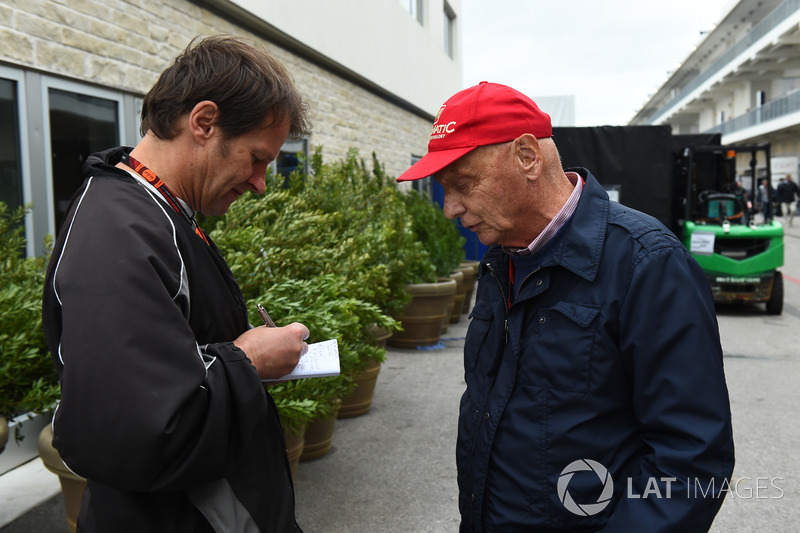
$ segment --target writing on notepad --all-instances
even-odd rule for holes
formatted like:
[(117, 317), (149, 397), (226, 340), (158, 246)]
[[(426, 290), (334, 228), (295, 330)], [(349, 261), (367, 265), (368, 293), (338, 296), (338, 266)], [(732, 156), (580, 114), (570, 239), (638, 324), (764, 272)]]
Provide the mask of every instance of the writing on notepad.
[(332, 339), (326, 341), (310, 344), (306, 353), (302, 355), (297, 365), (292, 372), (278, 379), (263, 379), (264, 382), (275, 381), (281, 381), (291, 379), (307, 378), (331, 376), (336, 376), (340, 374), (340, 365), (337, 339)]

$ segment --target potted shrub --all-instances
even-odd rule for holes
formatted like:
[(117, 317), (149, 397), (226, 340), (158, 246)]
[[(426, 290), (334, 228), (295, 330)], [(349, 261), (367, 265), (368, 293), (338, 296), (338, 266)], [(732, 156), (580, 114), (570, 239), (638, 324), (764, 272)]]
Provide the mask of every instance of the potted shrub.
[[(275, 399), (287, 425), (296, 429), (317, 419), (331, 417), (336, 407), (356, 386), (355, 378), (373, 361), (381, 362), (386, 352), (371, 344), (367, 329), (374, 324), (394, 331), (398, 324), (384, 312), (381, 306), (390, 307), (392, 293), (389, 269), (376, 258), (386, 246), (380, 224), (372, 206), (382, 198), (370, 198), (371, 204), (366, 206), (353, 199), (353, 191), (361, 191), (353, 181), (363, 178), (365, 168), (353, 157), (333, 165), (323, 165), (318, 151), (313, 161), (314, 174), (308, 175), (297, 173), (287, 179), (267, 173), (267, 191), (261, 196), (248, 196), (233, 204), (227, 214), (213, 222), (212, 236), (220, 247), (247, 300), (254, 324), (261, 323), (253, 311), (257, 302), (264, 303), (278, 325), (298, 321), (307, 325), (311, 332), (309, 343), (337, 338), (339, 347), (341, 375), (334, 378), (315, 378), (302, 385), (292, 382), (270, 387), (269, 391)], [(296, 412), (289, 416), (283, 415), (304, 399), (314, 400), (306, 404), (305, 420)]]
[(437, 276), (446, 276), (458, 267), (465, 257), (464, 246), (466, 240), (459, 232), (454, 222), (446, 217), (442, 209), (424, 192), (418, 192), (411, 190), (402, 195), (407, 212), (412, 221), (413, 231), (426, 250)]
[(376, 382), (384, 356), (387, 338), (398, 334), (399, 323), (387, 317), (399, 315), (411, 299), (407, 284), (421, 279), (432, 280), (436, 276), (426, 251), (414, 233), (395, 180), (387, 175), (373, 152), (371, 171), (355, 150), (351, 150), (345, 159), (324, 165), (318, 149), (311, 161), (312, 174), (304, 182), (313, 205), (327, 212), (343, 216), (346, 228), (342, 234), (350, 245), (338, 261), (353, 281), (351, 286), (361, 298), (375, 304), (384, 315), (386, 323), (372, 322), (365, 328), (366, 339), (361, 366), (352, 373), (356, 388), (344, 397), (338, 417), (343, 418), (359, 416), (369, 412)]
[[(74, 532), (85, 480), (66, 470), (57, 452), (52, 446), (52, 434), (48, 423), (50, 414), (60, 397), (60, 388), (56, 371), (44, 339), (41, 318), (41, 296), (48, 256), (25, 258), (24, 219), (27, 209), (9, 210), (5, 204), (0, 203), (0, 281), (0, 353), (0, 417), (13, 420), (14, 445), (20, 439), (24, 424), (31, 424), (38, 436), (25, 444), (29, 449), (18, 458), (23, 463), (38, 453), (47, 469), (58, 475), (61, 483), (69, 529)], [(35, 423), (31, 420), (35, 414), (44, 417)]]
[(426, 278), (416, 280), (408, 285), (407, 289), (412, 295), (412, 300), (398, 317), (403, 326), (403, 332), (395, 335), (388, 341), (392, 344), (401, 347), (426, 346), (436, 344), (457, 308), (459, 316), (464, 295), (463, 274), (455, 276), (450, 275), (464, 258), (463, 244), (465, 240), (459, 233), (456, 227), (432, 201), (427, 195), (409, 191), (401, 195), (406, 217), (411, 223), (413, 234), (424, 249), (433, 272)]
[(443, 329), (450, 323), (458, 322), (462, 313), (463, 303), (468, 287), (472, 270), (461, 265), (465, 257), (464, 245), (466, 240), (459, 232), (455, 223), (447, 218), (440, 207), (425, 193), (418, 193), (410, 190), (404, 197), (407, 208), (412, 217), (414, 230), (418, 238), (424, 245), (430, 257), (439, 278), (449, 277), (455, 279), (457, 284), (453, 305), (445, 319)]
[[(50, 412), (60, 397), (60, 389), (54, 365), (47, 349), (41, 325), (41, 297), (47, 260), (46, 256), (25, 258), (24, 218), (29, 208), (21, 208), (12, 211), (0, 201), (0, 310), (0, 414), (10, 425), (11, 446), (21, 438), (20, 429), (27, 419), (36, 414), (46, 414)], [(26, 444), (33, 445), (35, 457), (35, 442)]]

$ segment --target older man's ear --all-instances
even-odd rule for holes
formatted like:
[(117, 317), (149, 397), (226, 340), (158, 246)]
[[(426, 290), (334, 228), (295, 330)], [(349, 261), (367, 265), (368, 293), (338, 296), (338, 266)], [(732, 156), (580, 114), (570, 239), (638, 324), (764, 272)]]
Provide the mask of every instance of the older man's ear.
[(513, 141), (514, 156), (521, 171), (527, 175), (534, 178), (540, 175), (542, 172), (544, 161), (541, 147), (539, 141), (535, 136), (525, 133)]

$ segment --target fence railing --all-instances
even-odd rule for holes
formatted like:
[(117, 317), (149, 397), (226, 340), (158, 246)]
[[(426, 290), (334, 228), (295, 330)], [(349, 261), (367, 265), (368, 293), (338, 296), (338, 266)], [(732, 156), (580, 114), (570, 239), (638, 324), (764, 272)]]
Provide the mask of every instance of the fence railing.
[(724, 68), (756, 42), (771, 31), (791, 15), (800, 10), (800, 0), (785, 0), (770, 13), (757, 23), (753, 27), (744, 37), (715, 61), (706, 69), (686, 85), (665, 105), (660, 108), (658, 112), (654, 114), (653, 118), (661, 115), (691, 93)]
[(800, 111), (800, 91), (795, 91), (781, 98), (769, 102), (742, 115), (707, 130), (706, 133), (714, 133), (729, 134), (740, 130), (759, 125), (783, 116)]

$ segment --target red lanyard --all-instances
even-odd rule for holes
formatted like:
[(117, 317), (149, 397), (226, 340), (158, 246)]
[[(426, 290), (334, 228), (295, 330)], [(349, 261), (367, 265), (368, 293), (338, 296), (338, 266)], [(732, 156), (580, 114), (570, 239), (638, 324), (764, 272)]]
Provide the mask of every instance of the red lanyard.
[(122, 162), (131, 168), (138, 174), (157, 189), (172, 207), (177, 212), (185, 217), (194, 228), (196, 234), (207, 244), (210, 244), (204, 232), (197, 224), (193, 216), (190, 216), (183, 207), (178, 199), (161, 179), (151, 170), (128, 154), (123, 154), (121, 158)]

